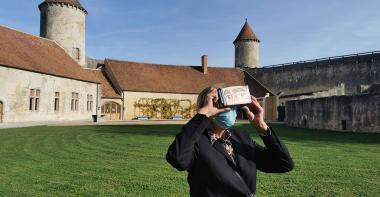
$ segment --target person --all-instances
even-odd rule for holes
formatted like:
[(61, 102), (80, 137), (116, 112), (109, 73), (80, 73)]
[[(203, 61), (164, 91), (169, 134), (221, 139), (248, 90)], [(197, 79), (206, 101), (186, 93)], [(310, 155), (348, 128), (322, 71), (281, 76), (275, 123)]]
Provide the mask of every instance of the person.
[(285, 111), (286, 113), (285, 108), (285, 106), (283, 102), (282, 102), (280, 106), (277, 107), (278, 117), (278, 121), (282, 121), (282, 123), (285, 119)]
[(232, 129), (236, 118), (236, 107), (224, 108), (217, 107), (217, 102), (218, 98), (216, 90), (217, 86), (212, 86), (205, 89), (198, 95), (197, 106), (198, 110), (196, 115), (186, 124), (182, 127), (182, 131), (176, 135), (174, 142), (169, 147), (166, 156), (166, 160), (175, 168), (180, 171), (188, 170), (188, 182), (190, 189), (190, 196), (255, 196), (256, 190), (256, 174), (258, 170), (268, 173), (282, 173), (291, 171), (294, 167), (293, 161), (286, 147), (280, 140), (273, 129), (266, 124), (264, 120), (264, 110), (259, 104), (256, 98), (252, 96), (252, 103), (242, 108), (250, 122), (258, 131), (265, 145), (265, 148), (251, 140), (248, 132)]

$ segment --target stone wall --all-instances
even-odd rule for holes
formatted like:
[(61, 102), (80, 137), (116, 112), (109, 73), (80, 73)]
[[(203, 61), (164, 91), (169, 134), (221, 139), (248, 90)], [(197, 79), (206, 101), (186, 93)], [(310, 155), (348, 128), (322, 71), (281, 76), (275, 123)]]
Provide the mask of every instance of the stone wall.
[(94, 59), (90, 57), (86, 57), (86, 67), (92, 69), (98, 69), (100, 67), (104, 66), (104, 60), (96, 59)]
[[(47, 121), (89, 120), (91, 120), (91, 116), (96, 114), (96, 101), (100, 102), (96, 95), (101, 93), (100, 87), (98, 90), (98, 84), (86, 82), (59, 77), (16, 69), (4, 67), (0, 66), (0, 101), (2, 101), (4, 105), (4, 123), (11, 122)], [(29, 99), (30, 89), (40, 89), (40, 107), (38, 111), (29, 111)], [(71, 102), (72, 92), (76, 92), (79, 93), (79, 111), (71, 111)], [(60, 102), (59, 111), (54, 111), (54, 106), (55, 92), (60, 92)], [(88, 112), (87, 109), (87, 94), (93, 95), (93, 110)]]
[[(70, 5), (62, 4), (52, 4), (50, 5), (46, 4), (41, 7), (40, 32), (41, 37), (47, 38), (56, 41), (59, 45), (63, 47), (67, 54), (69, 55), (82, 66), (86, 66), (86, 54), (85, 50), (86, 32), (86, 22), (85, 24), (86, 13), (80, 9)], [(79, 61), (77, 58), (77, 53), (76, 48), (80, 49), (79, 50)]]
[(286, 112), (285, 123), (291, 126), (311, 128), (345, 131), (364, 132), (369, 132), (380, 133), (380, 91), (376, 92), (352, 96), (338, 96), (313, 99), (295, 100), (286, 102)]
[(358, 89), (360, 85), (364, 85), (380, 83), (380, 53), (374, 53), (349, 57), (325, 59), (311, 62), (301, 62), (282, 66), (247, 69), (247, 71), (274, 93), (283, 92), (283, 95), (288, 95), (309, 93), (329, 90), (341, 85), (343, 83), (345, 87), (345, 93), (348, 95), (356, 94), (360, 91)]
[(233, 44), (235, 44), (235, 67), (245, 67), (256, 68), (260, 66), (259, 57), (259, 42), (255, 41), (239, 41)]
[[(304, 94), (289, 95), (279, 96), (279, 103), (285, 103), (286, 101), (295, 100), (307, 99), (318, 98), (335, 96), (339, 96), (346, 95), (345, 91), (345, 87), (343, 83), (341, 85), (337, 86), (325, 91), (318, 91), (310, 93)], [(362, 92), (362, 91), (363, 90), (359, 91)]]

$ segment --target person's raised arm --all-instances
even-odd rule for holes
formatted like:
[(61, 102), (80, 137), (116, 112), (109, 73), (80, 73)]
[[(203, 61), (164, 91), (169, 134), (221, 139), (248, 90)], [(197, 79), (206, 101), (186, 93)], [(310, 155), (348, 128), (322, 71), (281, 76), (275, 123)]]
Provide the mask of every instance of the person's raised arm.
[(249, 108), (248, 106), (244, 106), (243, 109), (252, 125), (258, 130), (261, 137), (266, 147), (263, 147), (253, 142), (255, 154), (255, 160), (257, 168), (261, 171), (271, 173), (279, 173), (291, 171), (294, 167), (294, 163), (285, 145), (282, 143), (273, 130), (273, 129), (268, 127), (264, 120), (264, 109), (260, 105), (255, 97), (252, 96), (252, 103)]
[(202, 133), (206, 130), (210, 123), (210, 118), (214, 116), (219, 113), (229, 110), (228, 108), (218, 109), (214, 104), (218, 99), (216, 89), (212, 89), (207, 95), (205, 99), (202, 107), (198, 109), (198, 113), (186, 124), (182, 127), (182, 131), (176, 135), (175, 139), (168, 149), (166, 156), (166, 160), (174, 167), (179, 170), (185, 170), (189, 169), (192, 165), (196, 158), (197, 152), (197, 143)]

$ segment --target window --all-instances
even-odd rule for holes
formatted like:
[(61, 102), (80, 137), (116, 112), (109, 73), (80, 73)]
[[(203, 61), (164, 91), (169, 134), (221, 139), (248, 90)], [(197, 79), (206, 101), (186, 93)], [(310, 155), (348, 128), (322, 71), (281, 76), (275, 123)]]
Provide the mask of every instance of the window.
[(347, 120), (342, 120), (342, 130), (347, 130)]
[(35, 96), (34, 98), (35, 94), (35, 90), (33, 89), (30, 90), (29, 105), (29, 110), (32, 111), (34, 110), (34, 106)]
[(29, 106), (29, 110), (32, 111), (37, 111), (39, 110), (40, 94), (40, 90), (38, 89), (30, 89)]
[(74, 53), (75, 59), (79, 61), (81, 57), (80, 56), (80, 49), (79, 48), (75, 48), (74, 51)]
[(4, 122), (3, 121), (3, 103), (4, 102), (0, 101), (0, 123)]
[(111, 120), (120, 120), (121, 118), (121, 105), (115, 102), (108, 102), (104, 104), (103, 104), (101, 108), (101, 115), (106, 117), (106, 119)]
[(93, 95), (88, 94), (87, 97), (87, 111), (90, 112), (92, 111), (93, 103)]
[(54, 107), (54, 111), (57, 111), (55, 112), (59, 111), (59, 107), (60, 93), (59, 92), (55, 92)]
[(71, 110), (74, 111), (78, 111), (79, 94), (80, 93), (77, 93), (73, 92), (72, 95), (71, 106)]
[(40, 21), (40, 26), (41, 34), (40, 32), (41, 37), (46, 37), (46, 31), (47, 27), (46, 29), (47, 19), (47, 13), (45, 12), (41, 12), (40, 19), (41, 23)]

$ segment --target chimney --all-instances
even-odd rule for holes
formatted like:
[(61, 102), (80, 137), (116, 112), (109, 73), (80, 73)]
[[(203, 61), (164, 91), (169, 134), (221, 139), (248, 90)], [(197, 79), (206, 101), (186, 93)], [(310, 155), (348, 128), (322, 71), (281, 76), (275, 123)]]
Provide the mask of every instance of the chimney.
[(203, 55), (201, 59), (202, 59), (202, 70), (203, 74), (208, 74), (208, 55)]

